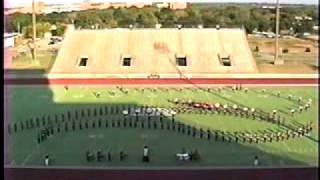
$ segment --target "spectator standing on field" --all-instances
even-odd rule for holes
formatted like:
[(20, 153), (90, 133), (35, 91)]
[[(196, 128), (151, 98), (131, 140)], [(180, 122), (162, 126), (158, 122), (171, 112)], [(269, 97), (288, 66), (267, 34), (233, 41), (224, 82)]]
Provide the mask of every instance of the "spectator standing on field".
[(144, 146), (143, 153), (143, 162), (149, 162), (149, 151), (148, 146)]
[(258, 166), (259, 164), (258, 156), (255, 156), (254, 159), (254, 166)]
[(46, 154), (44, 158), (45, 160), (45, 166), (49, 166), (49, 155)]

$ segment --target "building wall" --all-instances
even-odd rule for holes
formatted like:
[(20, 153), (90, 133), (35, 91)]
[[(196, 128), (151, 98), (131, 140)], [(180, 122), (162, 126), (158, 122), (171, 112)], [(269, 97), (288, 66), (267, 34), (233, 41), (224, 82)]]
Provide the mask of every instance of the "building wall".
[(14, 47), (14, 37), (12, 36), (8, 37), (4, 37), (4, 47), (6, 48), (10, 47)]
[[(108, 74), (113, 77), (117, 76), (122, 77), (131, 75), (143, 77), (147, 77), (151, 74), (157, 74), (163, 77), (189, 76), (196, 77), (212, 75), (216, 73), (252, 73), (257, 72), (256, 64), (246, 39), (244, 31), (240, 29), (184, 29), (180, 30), (176, 29), (167, 29), (138, 29), (134, 30), (124, 29), (96, 30), (80, 30), (69, 33), (64, 40), (63, 44), (59, 51), (57, 58), (50, 72), (54, 74), (64, 73), (75, 74)], [(231, 57), (232, 66), (227, 67), (221, 64), (219, 57), (223, 55)], [(176, 57), (183, 56), (187, 58), (187, 66), (179, 67), (176, 64)], [(132, 59), (132, 67), (123, 67), (121, 61), (124, 56), (130, 56)], [(79, 64), (80, 57), (85, 57), (89, 58), (87, 67), (80, 67)]]
[(178, 3), (170, 3), (170, 9), (175, 9), (173, 10), (180, 9), (186, 9), (187, 7), (187, 3), (180, 3), (176, 2)]

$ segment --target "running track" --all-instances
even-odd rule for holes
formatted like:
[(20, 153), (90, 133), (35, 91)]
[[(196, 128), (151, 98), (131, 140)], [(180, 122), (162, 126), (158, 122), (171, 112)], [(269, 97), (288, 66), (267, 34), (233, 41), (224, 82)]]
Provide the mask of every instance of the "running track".
[(26, 78), (22, 79), (12, 78), (5, 79), (5, 84), (10, 85), (189, 85), (193, 84), (200, 85), (226, 84), (251, 84), (262, 85), (266, 84), (267, 85), (288, 85), (292, 84), (297, 85), (318, 85), (318, 79), (314, 78), (245, 78), (247, 79), (241, 78), (226, 78), (204, 79), (129, 79), (113, 78), (79, 79), (56, 79), (34, 78)]
[(204, 180), (222, 180), (226, 179), (231, 180), (318, 180), (318, 168), (314, 167), (309, 167), (301, 168), (267, 168), (245, 169), (215, 169), (193, 170), (189, 169), (183, 170), (113, 170), (104, 169), (106, 170), (92, 169), (59, 169), (37, 168), (5, 168), (4, 171), (5, 174), (4, 179), (9, 180), (20, 180), (24, 179), (37, 180), (96, 180), (100, 179), (109, 180), (161, 180), (181, 180), (179, 179), (188, 180), (195, 179)]

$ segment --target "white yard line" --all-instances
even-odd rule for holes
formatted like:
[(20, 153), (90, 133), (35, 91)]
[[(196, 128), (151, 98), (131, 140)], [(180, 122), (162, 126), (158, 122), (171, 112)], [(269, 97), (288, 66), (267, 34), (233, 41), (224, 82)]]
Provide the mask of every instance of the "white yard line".
[(316, 143), (312, 142), (313, 141), (309, 139), (306, 137), (302, 137), (306, 139), (307, 144), (311, 146), (311, 149), (314, 149), (314, 146), (316, 146), (316, 149), (318, 147)]
[(31, 153), (26, 157), (22, 163), (22, 166), (24, 166), (30, 159), (39, 149), (39, 145), (35, 146), (37, 147), (31, 152), (33, 153)]
[(205, 93), (207, 100), (207, 102), (210, 102), (210, 98), (207, 91), (203, 92)]
[(288, 152), (292, 151), (290, 147), (288, 146), (286, 142), (283, 142), (283, 143), (286, 148)]

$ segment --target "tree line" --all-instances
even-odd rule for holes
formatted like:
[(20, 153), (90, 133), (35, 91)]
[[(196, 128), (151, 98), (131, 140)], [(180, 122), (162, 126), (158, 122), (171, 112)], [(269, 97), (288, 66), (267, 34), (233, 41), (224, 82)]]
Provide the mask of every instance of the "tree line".
[[(249, 34), (254, 30), (263, 31), (275, 31), (275, 9), (263, 9), (258, 7), (247, 5), (233, 5), (217, 6), (194, 5), (182, 10), (160, 9), (153, 7), (146, 7), (141, 9), (132, 7), (128, 8), (97, 10), (90, 10), (77, 12), (59, 13), (53, 13), (45, 15), (37, 15), (37, 28), (38, 36), (42, 37), (44, 33), (50, 31), (51, 24), (57, 27), (56, 35), (63, 35), (66, 24), (74, 24), (76, 28), (97, 28), (101, 29), (108, 28), (127, 28), (131, 26), (138, 28), (153, 28), (157, 24), (161, 24), (163, 28), (172, 28), (179, 24), (186, 28), (196, 27), (201, 24), (204, 28), (210, 28), (218, 26), (228, 28), (237, 28), (244, 27)], [(281, 20), (280, 25), (280, 30), (287, 30), (291, 29), (296, 33), (311, 32), (314, 25), (318, 25), (318, 10), (316, 6), (303, 6), (299, 7), (282, 7), (280, 16)], [(31, 14), (21, 14), (17, 13), (5, 17), (5, 30), (9, 32), (21, 32), (27, 38), (32, 36), (32, 19)], [(307, 16), (312, 18), (312, 20), (303, 20), (298, 22), (295, 18), (297, 16)]]

